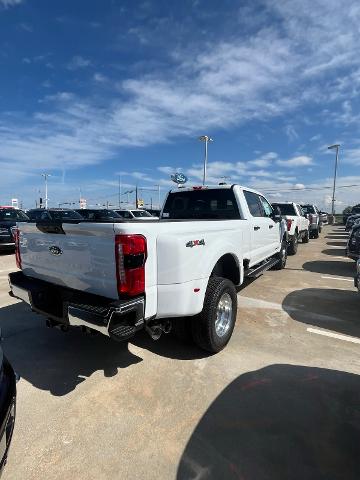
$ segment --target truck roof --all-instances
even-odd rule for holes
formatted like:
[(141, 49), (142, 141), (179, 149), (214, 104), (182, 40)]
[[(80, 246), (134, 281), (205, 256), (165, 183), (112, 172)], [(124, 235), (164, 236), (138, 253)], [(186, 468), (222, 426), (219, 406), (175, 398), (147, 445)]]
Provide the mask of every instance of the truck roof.
[(244, 186), (237, 184), (223, 184), (221, 185), (196, 185), (185, 187), (175, 188), (171, 189), (169, 193), (173, 193), (185, 191), (202, 190), (202, 189), (206, 190), (215, 189), (231, 189), (234, 187), (239, 187), (240, 189), (244, 189), (246, 190), (263, 196), (264, 194), (252, 188)]

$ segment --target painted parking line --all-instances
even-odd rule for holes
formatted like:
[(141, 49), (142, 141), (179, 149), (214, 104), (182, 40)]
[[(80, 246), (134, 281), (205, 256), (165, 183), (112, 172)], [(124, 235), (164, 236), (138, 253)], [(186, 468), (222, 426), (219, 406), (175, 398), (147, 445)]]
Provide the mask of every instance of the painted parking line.
[(313, 333), (333, 338), (340, 340), (358, 344), (360, 344), (360, 339), (358, 338), (339, 334), (323, 330), (313, 329), (315, 328), (307, 328), (308, 333)]
[(322, 276), (320, 277), (324, 279), (337, 280), (351, 282), (353, 283), (355, 281), (352, 279), (344, 278), (340, 277), (324, 276)]

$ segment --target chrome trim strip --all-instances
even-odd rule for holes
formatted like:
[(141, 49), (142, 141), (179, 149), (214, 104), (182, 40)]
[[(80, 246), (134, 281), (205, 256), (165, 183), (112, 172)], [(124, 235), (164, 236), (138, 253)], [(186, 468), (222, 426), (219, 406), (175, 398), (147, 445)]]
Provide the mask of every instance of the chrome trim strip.
[[(89, 322), (80, 317), (83, 312), (88, 314), (89, 312), (71, 305), (69, 305), (68, 310), (68, 314), (69, 324), (72, 326), (85, 326), (94, 330), (96, 330), (105, 335), (109, 337), (109, 331), (108, 331), (110, 323), (114, 314), (120, 314), (124, 313), (129, 310), (133, 307), (139, 304), (143, 304), (143, 316), (144, 314), (144, 299), (140, 297), (140, 299), (133, 301), (128, 302), (111, 311), (106, 325), (102, 326), (97, 325)], [(143, 318), (137, 322), (135, 326), (141, 325), (144, 320)]]

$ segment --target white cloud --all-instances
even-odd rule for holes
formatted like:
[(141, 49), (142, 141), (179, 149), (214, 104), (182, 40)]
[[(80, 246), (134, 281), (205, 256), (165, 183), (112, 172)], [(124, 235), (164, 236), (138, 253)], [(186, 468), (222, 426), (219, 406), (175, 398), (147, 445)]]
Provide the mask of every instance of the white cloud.
[(18, 23), (18, 28), (26, 32), (31, 33), (33, 32), (33, 28), (30, 24), (23, 22), (19, 24)]
[[(178, 50), (172, 56), (172, 69), (162, 73), (162, 69), (156, 69), (149, 75), (135, 75), (120, 83), (120, 92), (115, 90), (112, 98), (81, 98), (68, 92), (46, 97), (39, 110), (30, 118), (19, 114), (11, 120), (4, 116), (0, 117), (0, 160), (29, 171), (46, 167), (55, 169), (60, 165), (70, 168), (97, 163), (113, 158), (121, 147), (144, 146), (173, 141), (183, 136), (195, 136), (204, 131), (211, 133), (216, 129), (230, 129), (257, 119), (264, 121), (283, 114), (291, 115), (298, 107), (310, 104), (323, 111), (332, 123), (334, 118), (330, 116), (331, 102), (342, 101), (341, 122), (354, 122), (356, 112), (351, 103), (360, 88), (360, 58), (358, 54), (358, 26), (360, 22), (360, 5), (351, 0), (345, 9), (340, 1), (332, 0), (282, 0), (266, 0), (266, 8), (277, 15), (278, 21), (250, 35), (212, 40), (205, 44), (191, 45), (191, 52)], [(223, 174), (235, 179), (256, 167), (260, 169), (257, 175), (264, 175), (272, 164), (294, 168), (313, 164), (310, 156), (301, 155), (288, 159), (270, 156), (270, 152), (247, 162), (213, 162), (209, 173), (216, 182)], [(354, 148), (341, 153), (344, 162), (359, 164), (360, 150)], [(91, 67), (91, 60), (76, 55), (67, 66), (71, 69)], [(202, 166), (189, 169), (194, 178), (201, 178)], [(0, 0), (2, 6), (18, 5), (21, 0)], [(334, 35), (334, 18), (336, 18), (336, 35)]]
[(108, 78), (104, 75), (102, 73), (96, 72), (93, 76), (93, 80), (98, 83), (104, 83), (108, 81)]
[(273, 160), (279, 157), (278, 156), (275, 152), (270, 152), (260, 156), (259, 158), (249, 161), (248, 164), (263, 168), (264, 167), (270, 166)]
[(15, 6), (20, 4), (24, 1), (22, 0), (0, 0), (0, 6), (7, 8)]
[(277, 165), (292, 167), (300, 167), (309, 165), (313, 164), (312, 158), (308, 156), (304, 155), (299, 155), (301, 156), (296, 156), (287, 160), (276, 160)]
[(287, 125), (285, 128), (285, 132), (289, 140), (289, 141), (293, 141), (297, 139), (299, 136), (295, 129), (293, 125)]
[(92, 64), (91, 60), (85, 58), (79, 55), (75, 55), (68, 64), (67, 67), (70, 70), (75, 70), (85, 68), (91, 66)]

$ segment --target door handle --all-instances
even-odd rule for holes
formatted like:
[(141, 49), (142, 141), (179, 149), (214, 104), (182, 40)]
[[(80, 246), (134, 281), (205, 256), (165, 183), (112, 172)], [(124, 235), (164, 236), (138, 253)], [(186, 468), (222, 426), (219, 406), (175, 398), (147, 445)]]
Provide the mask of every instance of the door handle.
[(269, 225), (269, 229), (272, 229), (274, 226), (275, 225)]
[(255, 231), (260, 229), (260, 226), (254, 226), (254, 229)]

